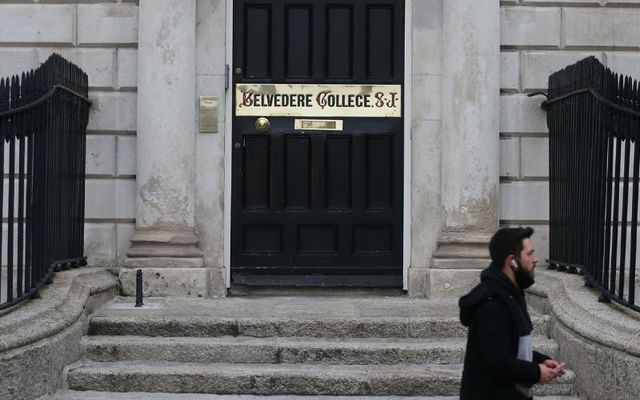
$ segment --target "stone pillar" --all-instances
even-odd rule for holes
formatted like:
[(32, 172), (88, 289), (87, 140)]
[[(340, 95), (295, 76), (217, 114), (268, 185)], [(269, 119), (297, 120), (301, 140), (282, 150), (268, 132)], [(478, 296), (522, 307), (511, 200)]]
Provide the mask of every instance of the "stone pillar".
[(499, 0), (445, 0), (443, 4), (443, 77), (442, 196), (444, 218), (443, 228), (431, 265), (429, 288), (431, 297), (456, 297), (478, 282), (478, 269), (488, 265), (488, 240), (498, 225), (499, 155), (500, 29), (500, 11)]
[(205, 296), (207, 292), (207, 271), (204, 267), (202, 253), (197, 247), (198, 237), (194, 227), (194, 180), (196, 89), (196, 0), (140, 0), (138, 33), (137, 162), (137, 196), (136, 229), (121, 275), (124, 294), (132, 294), (135, 289), (135, 269), (142, 268), (145, 296)]

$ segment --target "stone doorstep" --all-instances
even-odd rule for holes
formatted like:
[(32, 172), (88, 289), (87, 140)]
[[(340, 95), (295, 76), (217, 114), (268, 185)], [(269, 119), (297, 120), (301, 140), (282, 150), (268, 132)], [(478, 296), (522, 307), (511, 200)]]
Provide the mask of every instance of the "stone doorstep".
[[(459, 322), (457, 302), (453, 301), (419, 299), (404, 297), (380, 297), (278, 296), (247, 296), (212, 299), (172, 298), (160, 298), (144, 297), (145, 307), (134, 308), (135, 298), (121, 297), (103, 307), (92, 315), (89, 334), (96, 335), (168, 336), (173, 337), (186, 336), (208, 337), (219, 336), (238, 336), (271, 337), (279, 336), (334, 337), (452, 337), (465, 336), (467, 330)], [(542, 336), (547, 334), (549, 317), (532, 312), (535, 331)]]
[[(229, 395), (202, 394), (188, 393), (153, 393), (131, 392), (122, 393), (87, 391), (63, 391), (56, 394), (51, 400), (262, 400), (266, 399), (271, 400), (352, 400), (450, 400), (459, 400), (458, 396), (431, 396), (427, 397), (401, 396), (296, 396), (292, 395), (288, 396)], [(551, 400), (579, 400), (578, 396), (537, 396), (538, 399)]]
[[(191, 393), (152, 393), (130, 392), (122, 393), (87, 391), (63, 391), (56, 394), (51, 400), (265, 400), (263, 399), (273, 400), (372, 400), (459, 400), (458, 396), (432, 396), (426, 397), (422, 396), (418, 397), (410, 396), (297, 396), (293, 395), (285, 396), (231, 395), (199, 394)], [(537, 396), (537, 399), (550, 400), (579, 400), (578, 396)]]
[[(322, 337), (326, 338), (345, 337), (396, 337), (431, 338), (466, 337), (467, 329), (459, 323), (458, 316), (410, 318), (306, 318), (301, 316), (297, 319), (289, 318), (227, 318), (195, 316), (149, 315), (160, 309), (133, 310), (134, 315), (112, 316), (101, 315), (92, 317), (89, 331), (89, 335), (117, 335), (138, 336), (191, 337), (243, 336), (258, 337)], [(547, 335), (549, 316), (533, 315), (534, 334)]]
[[(124, 362), (110, 363), (94, 363), (86, 361), (69, 366), (67, 372), (67, 385), (70, 390), (87, 390), (129, 392), (133, 391), (179, 393), (255, 394), (274, 395), (281, 394), (318, 395), (396, 395), (449, 396), (458, 394), (462, 368), (461, 364), (436, 365), (432, 364), (374, 365), (360, 365), (356, 366), (340, 365), (274, 364), (208, 364)], [(576, 374), (568, 370), (566, 375), (549, 385), (536, 385), (533, 392), (539, 395), (571, 395)]]
[[(94, 336), (83, 338), (83, 346), (86, 350), (86, 357), (92, 361), (103, 362), (142, 360), (157, 362), (169, 361), (191, 363), (288, 363), (361, 365), (366, 364), (450, 364), (463, 362), (466, 344), (466, 338), (415, 339), (411, 338), (340, 338), (336, 339), (320, 338), (254, 338), (246, 337), (188, 338), (181, 337), (173, 338), (133, 336)], [(534, 340), (534, 349), (554, 357), (557, 350), (557, 343), (544, 337), (536, 336)]]

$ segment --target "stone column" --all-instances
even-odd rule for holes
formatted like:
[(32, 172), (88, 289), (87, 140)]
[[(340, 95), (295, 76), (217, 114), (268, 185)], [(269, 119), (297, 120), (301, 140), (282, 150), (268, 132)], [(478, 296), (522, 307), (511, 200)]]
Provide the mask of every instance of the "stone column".
[(198, 237), (194, 227), (194, 180), (196, 89), (196, 0), (140, 0), (139, 4), (137, 88), (137, 198), (136, 229), (121, 275), (125, 295), (135, 291), (135, 269), (143, 268), (145, 296), (205, 296), (207, 291), (207, 271), (204, 267), (202, 253), (197, 247)]
[(500, 11), (499, 0), (445, 0), (443, 4), (443, 72), (442, 199), (444, 222), (437, 249), (432, 260), (429, 285), (430, 297), (456, 297), (478, 282), (478, 269), (488, 265), (488, 240), (498, 225), (499, 151), (500, 32)]

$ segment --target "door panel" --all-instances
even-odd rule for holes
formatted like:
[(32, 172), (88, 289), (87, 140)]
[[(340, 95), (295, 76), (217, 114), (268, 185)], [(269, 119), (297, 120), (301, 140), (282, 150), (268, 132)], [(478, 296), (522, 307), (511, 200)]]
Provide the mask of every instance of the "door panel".
[(312, 7), (309, 4), (300, 6), (286, 6), (286, 22), (285, 29), (286, 41), (285, 56), (287, 61), (286, 68), (286, 77), (291, 79), (302, 78), (311, 78), (312, 72), (312, 51), (313, 47), (312, 36), (313, 30)]
[[(232, 280), (239, 283), (301, 284), (402, 285), (403, 117), (341, 117), (342, 131), (295, 130), (293, 117), (264, 115), (271, 122), (267, 133), (259, 133), (255, 125), (257, 116), (237, 116), (234, 111), (233, 121), (232, 222)], [(296, 1), (292, 0), (234, 0), (234, 48), (233, 84), (334, 84), (367, 85), (403, 85), (404, 17), (404, 2), (399, 0)], [(263, 278), (277, 276), (276, 280)]]

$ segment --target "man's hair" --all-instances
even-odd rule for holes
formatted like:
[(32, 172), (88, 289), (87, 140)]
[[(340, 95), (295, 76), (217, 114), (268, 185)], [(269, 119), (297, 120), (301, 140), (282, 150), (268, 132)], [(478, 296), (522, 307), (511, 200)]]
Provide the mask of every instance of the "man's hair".
[(498, 230), (493, 236), (490, 241), (489, 248), (491, 259), (494, 265), (499, 268), (503, 267), (504, 262), (510, 254), (519, 255), (523, 248), (523, 240), (531, 237), (535, 231), (530, 227), (523, 228), (519, 227), (517, 228), (503, 228)]

